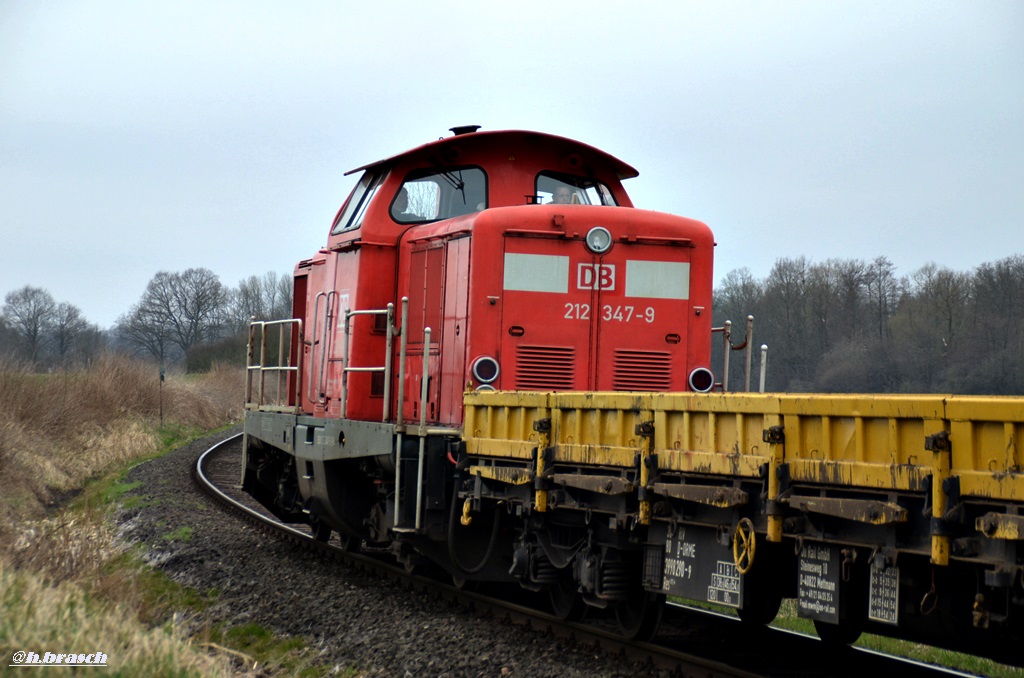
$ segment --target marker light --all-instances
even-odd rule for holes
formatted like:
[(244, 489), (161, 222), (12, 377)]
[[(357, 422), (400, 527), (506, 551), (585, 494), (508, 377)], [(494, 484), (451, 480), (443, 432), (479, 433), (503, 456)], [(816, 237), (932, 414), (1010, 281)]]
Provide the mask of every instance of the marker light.
[(594, 226), (587, 234), (585, 238), (585, 242), (588, 249), (595, 254), (602, 254), (608, 251), (612, 245), (612, 237), (610, 233), (606, 228), (599, 226)]
[(698, 367), (691, 372), (688, 379), (689, 385), (692, 391), (703, 393), (710, 391), (714, 386), (714, 377), (712, 373), (709, 369), (702, 367)]
[(472, 366), (472, 373), (475, 379), (484, 384), (489, 384), (495, 381), (499, 377), (500, 369), (498, 363), (494, 358), (487, 356), (483, 356), (476, 359)]

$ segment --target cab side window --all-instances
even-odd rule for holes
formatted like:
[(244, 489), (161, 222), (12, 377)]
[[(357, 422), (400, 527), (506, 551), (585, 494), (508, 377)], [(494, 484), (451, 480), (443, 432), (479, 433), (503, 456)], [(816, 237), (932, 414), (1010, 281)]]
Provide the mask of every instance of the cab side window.
[(337, 218), (331, 232), (334, 235), (346, 231), (357, 229), (361, 224), (367, 208), (384, 179), (385, 174), (367, 171), (363, 175), (353, 190)]
[(411, 173), (405, 180), (393, 199), (390, 210), (392, 218), (399, 223), (420, 223), (450, 218), (480, 211), (488, 207), (486, 173), (480, 167), (468, 167), (440, 170), (422, 170)]

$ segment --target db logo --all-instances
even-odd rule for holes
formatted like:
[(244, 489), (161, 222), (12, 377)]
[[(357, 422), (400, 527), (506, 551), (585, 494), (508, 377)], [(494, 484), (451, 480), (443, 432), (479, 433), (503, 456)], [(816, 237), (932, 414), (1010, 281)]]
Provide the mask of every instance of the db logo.
[(597, 264), (579, 263), (577, 271), (577, 289), (597, 289), (609, 291), (614, 291), (615, 287), (615, 265)]

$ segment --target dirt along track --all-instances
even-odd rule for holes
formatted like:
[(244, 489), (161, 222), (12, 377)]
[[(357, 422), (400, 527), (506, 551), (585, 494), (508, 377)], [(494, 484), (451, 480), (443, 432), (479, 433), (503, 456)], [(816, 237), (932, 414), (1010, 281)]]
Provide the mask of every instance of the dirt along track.
[[(127, 481), (142, 483), (128, 494), (145, 499), (119, 517), (125, 539), (146, 544), (150, 561), (179, 583), (204, 591), (217, 590), (216, 602), (200, 616), (185, 621), (197, 630), (208, 624), (258, 624), (280, 635), (302, 636), (320, 654), (319, 664), (342, 668), (355, 667), (372, 676), (557, 676), (567, 678), (601, 676), (661, 676), (665, 673), (619, 658), (596, 655), (593, 650), (500, 620), (493, 620), (342, 564), (329, 562), (264, 533), (229, 515), (193, 485), (191, 468), (200, 453), (231, 433), (221, 433), (193, 443), (132, 470)], [(193, 530), (188, 540), (166, 538), (187, 528)]]

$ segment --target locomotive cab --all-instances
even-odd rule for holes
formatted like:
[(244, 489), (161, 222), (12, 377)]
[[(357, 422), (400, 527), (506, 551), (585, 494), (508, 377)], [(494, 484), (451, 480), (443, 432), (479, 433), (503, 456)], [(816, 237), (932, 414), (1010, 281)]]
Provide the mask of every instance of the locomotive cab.
[[(427, 422), (457, 427), (461, 424), (461, 395), (467, 387), (509, 390), (706, 390), (709, 347), (712, 237), (705, 225), (675, 216), (634, 209), (620, 181), (636, 171), (598, 150), (544, 134), (480, 132), (460, 135), (367, 167), (332, 230), (323, 272), (333, 274), (339, 309), (378, 308), (409, 298), (408, 359), (402, 402), (388, 403), (405, 420), (418, 420), (423, 355), (427, 355)], [(311, 346), (307, 369), (311, 382), (324, 373), (316, 393), (323, 401), (338, 393), (343, 359), (336, 340), (333, 346)], [(381, 378), (349, 372), (349, 418), (374, 420), (383, 408)], [(355, 319), (351, 335), (365, 341), (352, 342), (350, 363), (383, 365), (384, 341), (373, 341), (370, 319)], [(307, 311), (306, 326), (326, 327), (329, 320), (326, 300), (316, 309), (316, 295), (307, 291), (305, 303), (326, 317), (322, 320)], [(431, 328), (430, 347), (423, 348), (424, 329)], [(316, 283), (308, 288), (321, 295), (325, 286)], [(304, 409), (315, 413), (317, 403), (311, 400)], [(324, 401), (325, 413), (341, 415)], [(392, 347), (394, 365), (399, 347)]]

